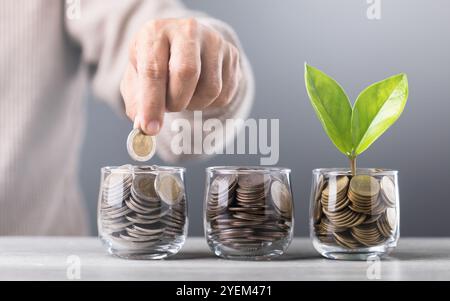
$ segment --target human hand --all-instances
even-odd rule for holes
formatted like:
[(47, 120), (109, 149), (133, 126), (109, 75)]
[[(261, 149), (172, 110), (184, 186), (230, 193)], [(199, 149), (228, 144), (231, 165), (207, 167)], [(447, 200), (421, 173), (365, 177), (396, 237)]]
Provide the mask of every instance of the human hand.
[(185, 110), (203, 110), (210, 107), (222, 107), (228, 105), (236, 93), (241, 76), (238, 49), (232, 44), (224, 39), (220, 33), (214, 29), (200, 23), (194, 19), (162, 19), (148, 22), (136, 35), (130, 46), (129, 55), (129, 62), (119, 88), (124, 99), (127, 116), (134, 122), (134, 126), (141, 128), (147, 135), (156, 135), (162, 127), (165, 112), (179, 112)]

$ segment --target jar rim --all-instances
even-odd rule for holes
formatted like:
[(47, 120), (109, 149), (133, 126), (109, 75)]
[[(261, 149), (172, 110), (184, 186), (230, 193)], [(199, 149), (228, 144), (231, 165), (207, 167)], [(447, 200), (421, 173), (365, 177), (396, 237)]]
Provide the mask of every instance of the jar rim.
[[(162, 172), (185, 172), (186, 169), (184, 167), (170, 166), (148, 165), (143, 165), (139, 166), (135, 165), (125, 165), (123, 166), (105, 166), (101, 168), (101, 172), (104, 173), (110, 172), (121, 173), (127, 173), (142, 174), (161, 171)], [(149, 169), (140, 170), (137, 168), (147, 168)]]
[(208, 172), (212, 172), (231, 173), (237, 173), (241, 174), (250, 173), (269, 173), (273, 172), (284, 173), (290, 173), (292, 169), (282, 167), (264, 166), (212, 166), (206, 168), (207, 173)]
[[(356, 171), (357, 174), (376, 175), (382, 176), (383, 175), (391, 176), (396, 175), (398, 174), (398, 170), (389, 169), (383, 168), (357, 168)], [(351, 175), (351, 170), (348, 168), (316, 168), (318, 169), (313, 169), (312, 173), (315, 175), (321, 174), (336, 175)]]

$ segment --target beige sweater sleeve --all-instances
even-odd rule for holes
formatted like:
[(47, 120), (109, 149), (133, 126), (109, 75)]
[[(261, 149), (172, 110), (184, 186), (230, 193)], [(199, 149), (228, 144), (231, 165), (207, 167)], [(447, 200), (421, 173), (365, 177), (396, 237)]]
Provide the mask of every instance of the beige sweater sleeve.
[[(222, 121), (229, 118), (246, 118), (249, 113), (253, 99), (253, 78), (250, 66), (237, 37), (233, 30), (223, 22), (208, 17), (201, 13), (186, 9), (178, 0), (112, 0), (108, 1), (100, 0), (81, 0), (81, 15), (79, 19), (66, 19), (67, 34), (81, 47), (82, 61), (91, 66), (93, 71), (92, 78), (92, 85), (95, 95), (107, 102), (117, 111), (124, 115), (124, 108), (119, 88), (121, 79), (128, 60), (128, 47), (133, 36), (141, 26), (152, 19), (161, 18), (172, 18), (195, 17), (202, 23), (213, 27), (224, 35), (226, 39), (236, 45), (240, 50), (241, 63), (243, 76), (237, 94), (228, 107), (224, 109), (207, 110), (203, 112), (203, 119), (216, 118)], [(175, 156), (170, 149), (171, 138), (177, 133), (171, 131), (171, 122), (178, 118), (193, 120), (193, 112), (166, 113), (163, 129), (158, 136), (158, 153), (163, 160), (173, 162), (184, 159), (187, 155)], [(220, 144), (224, 145), (230, 141), (224, 141)]]

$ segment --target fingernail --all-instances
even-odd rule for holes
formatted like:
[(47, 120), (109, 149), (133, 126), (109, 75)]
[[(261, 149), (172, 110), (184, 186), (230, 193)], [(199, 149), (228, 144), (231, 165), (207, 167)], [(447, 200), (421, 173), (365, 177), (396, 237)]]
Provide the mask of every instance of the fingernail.
[(158, 121), (150, 121), (146, 128), (148, 134), (153, 135), (157, 134), (159, 131), (160, 126)]
[(133, 127), (134, 129), (139, 128), (140, 123), (140, 119), (136, 116), (134, 120)]

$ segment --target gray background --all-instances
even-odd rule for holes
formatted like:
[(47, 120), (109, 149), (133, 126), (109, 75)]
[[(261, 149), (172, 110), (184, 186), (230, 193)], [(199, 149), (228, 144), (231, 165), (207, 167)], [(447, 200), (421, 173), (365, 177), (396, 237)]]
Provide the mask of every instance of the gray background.
[[(450, 101), (450, 2), (443, 0), (382, 0), (382, 19), (370, 22), (366, 17), (367, 1), (355, 0), (315, 0), (305, 1), (279, 0), (221, 0), (185, 1), (190, 8), (202, 10), (231, 24), (239, 34), (253, 67), (256, 78), (256, 97), (251, 118), (280, 118), (280, 158), (279, 165), (292, 168), (292, 181), (295, 201), (296, 235), (303, 236), (308, 234), (308, 206), (312, 169), (320, 167), (347, 167), (348, 161), (328, 140), (310, 106), (303, 83), (303, 65), (304, 61), (322, 69), (340, 81), (353, 101), (363, 88), (371, 83), (400, 72), (409, 74), (410, 96), (404, 113), (396, 124), (359, 158), (359, 167), (382, 167), (398, 169), (401, 200), (401, 231), (403, 236), (439, 236), (450, 235), (450, 202), (446, 188), (450, 183)], [(81, 177), (84, 193), (90, 209), (94, 234), (100, 166), (132, 163), (127, 155), (124, 141), (131, 127), (131, 122), (118, 117), (107, 107), (99, 102), (90, 100), (88, 106), (89, 112), (88, 131), (82, 155)], [(259, 163), (259, 156), (223, 156), (212, 157), (208, 162), (186, 162), (189, 205), (190, 235), (202, 235), (202, 207), (205, 172), (205, 167), (213, 165), (254, 165)], [(156, 159), (155, 164), (165, 164)]]

